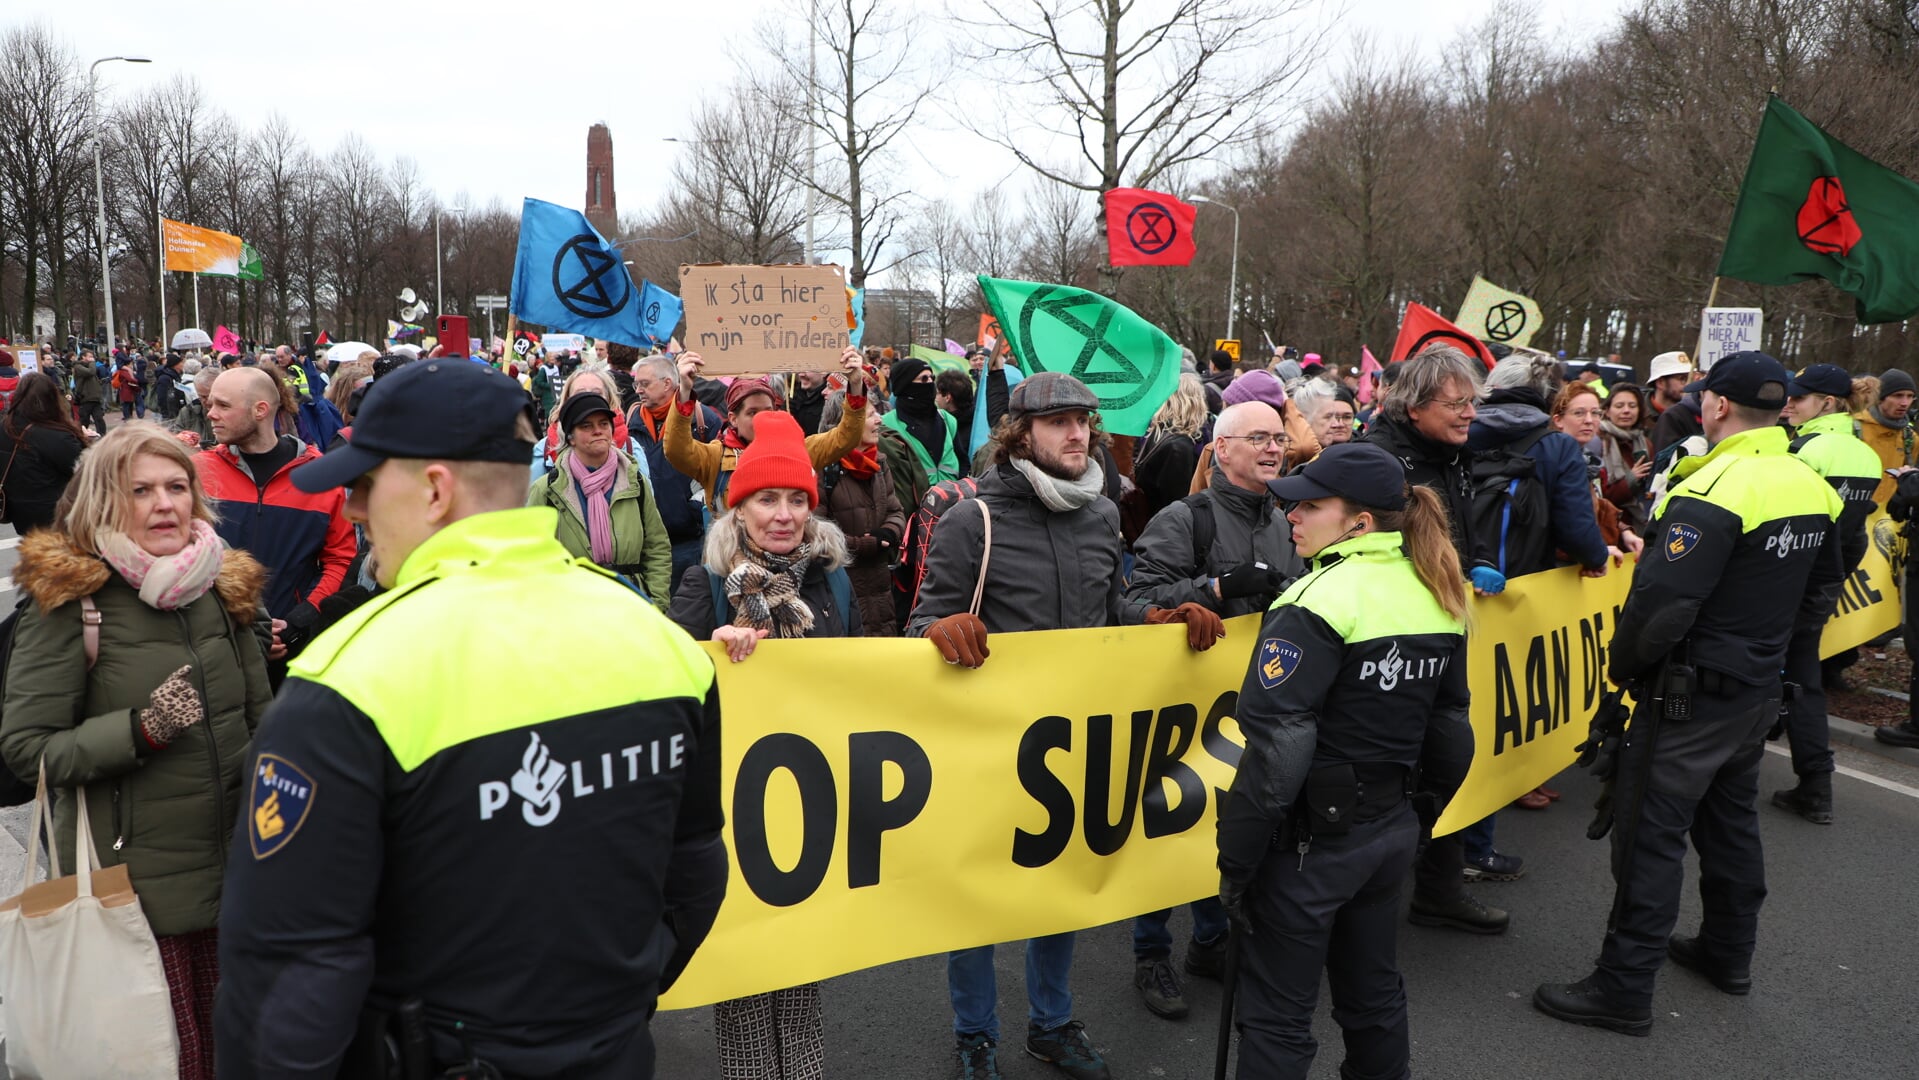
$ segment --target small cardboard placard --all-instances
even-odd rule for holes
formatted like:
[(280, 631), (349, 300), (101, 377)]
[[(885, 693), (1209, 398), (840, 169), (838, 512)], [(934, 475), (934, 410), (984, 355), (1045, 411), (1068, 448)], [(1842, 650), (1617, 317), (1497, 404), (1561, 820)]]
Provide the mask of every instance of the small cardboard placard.
[(686, 311), (685, 349), (701, 355), (704, 375), (751, 374), (787, 371), (831, 371), (839, 368), (843, 351), (851, 344), (847, 296), (842, 269), (836, 265), (687, 265), (681, 267), (681, 297)]
[(1707, 372), (1720, 358), (1737, 352), (1760, 350), (1764, 325), (1763, 310), (1758, 308), (1708, 308), (1703, 309), (1700, 338), (1694, 357), (1697, 370)]

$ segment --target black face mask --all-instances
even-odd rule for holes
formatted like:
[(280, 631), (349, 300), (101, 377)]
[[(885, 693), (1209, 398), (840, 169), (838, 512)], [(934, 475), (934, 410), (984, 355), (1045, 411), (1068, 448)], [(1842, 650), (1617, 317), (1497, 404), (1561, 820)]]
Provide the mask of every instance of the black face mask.
[(911, 405), (915, 411), (924, 412), (933, 406), (936, 393), (936, 383), (911, 382), (896, 387), (896, 395), (903, 409)]

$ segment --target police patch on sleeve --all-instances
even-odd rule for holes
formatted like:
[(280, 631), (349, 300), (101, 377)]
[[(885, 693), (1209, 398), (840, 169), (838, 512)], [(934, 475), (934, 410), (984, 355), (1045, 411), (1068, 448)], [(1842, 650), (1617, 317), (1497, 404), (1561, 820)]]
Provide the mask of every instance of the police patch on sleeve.
[(251, 785), (248, 826), (251, 848), (256, 860), (264, 859), (282, 849), (298, 831), (311, 811), (317, 787), (306, 773), (285, 759), (274, 754), (262, 754), (256, 760)]
[(1265, 689), (1272, 689), (1284, 682), (1291, 676), (1303, 660), (1303, 652), (1297, 645), (1280, 638), (1267, 638), (1262, 641), (1257, 657), (1260, 683)]
[(1664, 542), (1667, 561), (1675, 561), (1682, 558), (1697, 546), (1702, 537), (1700, 530), (1693, 526), (1685, 523), (1675, 522), (1668, 526)]

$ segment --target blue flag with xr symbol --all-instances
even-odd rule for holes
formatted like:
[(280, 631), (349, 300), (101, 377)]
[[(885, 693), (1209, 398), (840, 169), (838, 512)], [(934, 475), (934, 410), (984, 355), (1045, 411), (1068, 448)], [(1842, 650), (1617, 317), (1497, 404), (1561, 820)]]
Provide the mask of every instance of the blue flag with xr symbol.
[(509, 306), (514, 316), (554, 331), (577, 333), (597, 339), (644, 347), (650, 339), (643, 321), (640, 291), (636, 289), (617, 248), (608, 243), (580, 212), (529, 197), (524, 201)]
[(683, 303), (678, 297), (649, 281), (643, 281), (639, 301), (640, 317), (646, 339), (642, 344), (661, 345), (669, 341), (683, 314)]

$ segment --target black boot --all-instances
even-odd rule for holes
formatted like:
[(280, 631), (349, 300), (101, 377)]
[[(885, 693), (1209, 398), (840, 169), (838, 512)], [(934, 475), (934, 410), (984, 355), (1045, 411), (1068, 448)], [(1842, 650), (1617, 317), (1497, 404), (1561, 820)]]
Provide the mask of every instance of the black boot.
[(1919, 748), (1919, 725), (1910, 720), (1898, 724), (1882, 726), (1875, 729), (1875, 738), (1882, 743), (1898, 747)]
[(1652, 1019), (1649, 1007), (1635, 1007), (1621, 1003), (1596, 985), (1589, 977), (1578, 982), (1567, 984), (1542, 984), (1535, 991), (1532, 1002), (1538, 1010), (1556, 1019), (1571, 1023), (1602, 1028), (1625, 1034), (1643, 1037), (1650, 1034)]
[(1813, 824), (1829, 825), (1833, 822), (1831, 773), (1814, 773), (1802, 776), (1795, 788), (1777, 791), (1771, 796), (1773, 805), (1797, 814)]
[(1678, 966), (1703, 975), (1725, 994), (1743, 996), (1751, 993), (1752, 983), (1749, 966), (1732, 967), (1722, 964), (1710, 956), (1697, 937), (1676, 935), (1669, 939), (1668, 954)]

